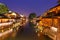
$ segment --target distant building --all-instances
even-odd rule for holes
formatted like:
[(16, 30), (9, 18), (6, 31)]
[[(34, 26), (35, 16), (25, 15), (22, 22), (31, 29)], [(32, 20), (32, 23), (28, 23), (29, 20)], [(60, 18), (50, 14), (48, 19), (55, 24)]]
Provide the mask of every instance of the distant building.
[(15, 19), (18, 18), (16, 19), (20, 18), (20, 15), (19, 14), (15, 12), (10, 12), (12, 13), (5, 13), (4, 15), (8, 17), (9, 18)]

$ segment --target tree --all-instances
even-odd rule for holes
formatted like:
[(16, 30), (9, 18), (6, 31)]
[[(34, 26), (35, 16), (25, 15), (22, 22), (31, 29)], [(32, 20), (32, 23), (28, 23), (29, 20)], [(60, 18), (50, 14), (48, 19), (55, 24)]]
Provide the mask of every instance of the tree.
[(36, 18), (36, 13), (30, 13), (29, 18), (29, 25), (30, 27), (34, 27), (36, 25), (32, 22), (30, 22), (34, 19), (32, 18)]
[(32, 19), (36, 17), (36, 13), (30, 13), (29, 18), (30, 19)]
[(2, 3), (0, 3), (0, 14), (2, 14), (7, 13), (9, 9), (8, 9), (6, 5)]

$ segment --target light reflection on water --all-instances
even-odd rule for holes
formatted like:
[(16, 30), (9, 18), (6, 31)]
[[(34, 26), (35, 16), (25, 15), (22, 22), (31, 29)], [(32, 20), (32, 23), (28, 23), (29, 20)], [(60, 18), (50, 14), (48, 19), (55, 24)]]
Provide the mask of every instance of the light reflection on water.
[[(35, 32), (34, 28), (32, 28), (28, 25), (30, 24), (26, 24), (24, 28), (21, 29), (23, 30), (19, 29), (18, 32), (15, 31), (10, 34), (8, 34), (9, 36), (4, 39), (4, 38), (3, 36), (3, 40), (50, 40), (48, 39), (52, 40), (50, 38), (44, 35), (41, 35)], [(6, 34), (5, 36), (7, 36)], [(17, 33), (17, 34), (16, 35), (16, 33)], [(39, 35), (39, 36), (38, 37), (38, 35)], [(2, 40), (2, 39), (1, 38), (1, 40)]]

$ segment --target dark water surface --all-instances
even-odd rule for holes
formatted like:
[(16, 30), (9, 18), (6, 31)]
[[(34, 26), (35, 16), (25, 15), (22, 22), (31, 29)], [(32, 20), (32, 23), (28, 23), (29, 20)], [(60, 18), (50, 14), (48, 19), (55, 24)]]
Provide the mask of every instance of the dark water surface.
[(30, 24), (26, 24), (26, 27), (25, 25), (23, 29), (18, 31), (16, 38), (16, 40), (38, 40), (38, 37), (34, 30), (34, 28), (32, 28), (28, 25)]
[(33, 27), (30, 27), (28, 23), (24, 26), (22, 26), (23, 28), (18, 30), (16, 37), (14, 38), (6, 39), (9, 40), (51, 40), (49, 37), (41, 34), (40, 37), (38, 37), (36, 32), (35, 31)]

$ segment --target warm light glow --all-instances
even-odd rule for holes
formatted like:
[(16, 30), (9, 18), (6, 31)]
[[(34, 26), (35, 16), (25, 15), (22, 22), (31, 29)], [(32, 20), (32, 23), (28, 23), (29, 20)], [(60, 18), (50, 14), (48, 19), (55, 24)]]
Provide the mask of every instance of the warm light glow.
[(4, 32), (4, 30), (1, 31)]
[(9, 11), (10, 14), (12, 11)]
[(24, 15), (19, 15), (22, 17), (24, 17)]
[(14, 30), (12, 29), (9, 30), (5, 32), (1, 33), (0, 32), (0, 37), (1, 37), (7, 34), (12, 32)]
[(60, 10), (60, 6), (56, 7), (55, 7), (52, 9), (48, 11), (51, 12), (55, 11), (55, 12), (59, 10)]
[(40, 35), (40, 33), (38, 33), (38, 38)]
[(57, 28), (53, 27), (51, 27), (51, 29), (52, 31), (57, 32)]
[(58, 18), (60, 18), (59, 16)]
[(0, 23), (0, 27), (3, 26), (10, 25), (14, 22), (9, 22), (5, 23)]
[(12, 12), (14, 13), (11, 14), (16, 16), (16, 13)]
[[(50, 27), (52, 24), (52, 18), (43, 18), (42, 21), (42, 25)], [(40, 24), (41, 24), (41, 23), (40, 22)]]

